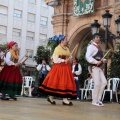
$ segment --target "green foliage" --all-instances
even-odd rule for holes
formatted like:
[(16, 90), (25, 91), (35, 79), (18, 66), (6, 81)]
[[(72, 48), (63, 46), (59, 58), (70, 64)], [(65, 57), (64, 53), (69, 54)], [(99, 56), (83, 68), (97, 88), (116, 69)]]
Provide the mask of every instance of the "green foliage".
[(111, 56), (111, 65), (109, 71), (110, 75), (109, 73), (109, 77), (114, 78), (112, 77), (116, 78), (120, 78), (120, 43), (117, 43), (117, 51), (113, 52)]
[(54, 50), (58, 45), (60, 43), (55, 42), (51, 42), (49, 39), (48, 42), (47, 46), (50, 47), (51, 51), (50, 50), (50, 55), (52, 55), (54, 51)]
[(7, 43), (5, 44), (0, 44), (0, 49), (1, 47), (3, 51), (7, 50)]
[(85, 57), (86, 52), (87, 48), (87, 46), (89, 42), (87, 39), (83, 44), (82, 46), (83, 46), (82, 50), (78, 59), (79, 62), (82, 68), (82, 73), (79, 78), (80, 80), (80, 88), (82, 86), (83, 88), (84, 82), (88, 77), (87, 75), (88, 73), (88, 63)]
[(82, 73), (79, 78), (80, 80), (80, 86), (82, 86), (83, 88), (84, 82), (87, 78), (88, 70), (88, 64), (85, 58), (86, 51), (86, 47), (84, 48), (83, 48), (80, 55), (78, 59), (80, 64), (81, 64), (82, 69)]
[(40, 63), (43, 58), (47, 60), (51, 59), (50, 58), (50, 50), (46, 48), (42, 47), (44, 46), (39, 46), (37, 49), (37, 54), (36, 52), (35, 60), (37, 63), (38, 65)]

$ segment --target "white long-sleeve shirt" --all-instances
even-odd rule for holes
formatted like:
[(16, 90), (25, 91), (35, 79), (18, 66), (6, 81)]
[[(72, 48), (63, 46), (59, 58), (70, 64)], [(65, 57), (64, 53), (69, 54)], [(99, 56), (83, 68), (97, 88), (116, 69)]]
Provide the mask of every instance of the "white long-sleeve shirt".
[[(45, 65), (41, 64), (40, 63), (37, 67), (37, 70), (40, 71), (41, 69), (41, 67), (43, 71), (45, 71)], [(51, 69), (49, 65), (46, 65), (46, 67), (47, 71), (51, 71), (49, 70)], [(42, 67), (43, 66), (43, 69)]]
[[(65, 62), (65, 59), (59, 58), (58, 55), (54, 54), (53, 55), (52, 57), (51, 57), (54, 63), (61, 63)], [(72, 60), (72, 56), (71, 57), (70, 55), (69, 60)]]
[(5, 63), (9, 66), (16, 64), (12, 61), (11, 60), (11, 53), (9, 51), (4, 58)]
[(78, 69), (79, 70), (75, 71), (75, 65), (72, 66), (72, 73), (76, 73), (74, 74), (79, 75), (82, 73), (82, 68), (80, 64), (78, 64)]
[[(97, 60), (92, 57), (98, 52), (98, 48), (96, 47), (98, 45), (94, 42), (92, 44), (87, 47), (87, 51), (85, 56), (87, 61), (91, 64), (97, 64), (99, 62)], [(107, 59), (103, 59), (103, 62), (107, 61), (105, 60)], [(96, 46), (93, 45), (94, 43)]]
[(66, 61), (63, 59), (58, 57), (58, 56), (59, 55), (53, 54), (52, 58), (54, 63), (61, 63)]
[(97, 45), (94, 41), (93, 44), (92, 44), (87, 47), (87, 49), (86, 56), (85, 56), (87, 61), (92, 64), (97, 64), (99, 62), (97, 60), (92, 57), (98, 52), (98, 48), (93, 45), (94, 44)]

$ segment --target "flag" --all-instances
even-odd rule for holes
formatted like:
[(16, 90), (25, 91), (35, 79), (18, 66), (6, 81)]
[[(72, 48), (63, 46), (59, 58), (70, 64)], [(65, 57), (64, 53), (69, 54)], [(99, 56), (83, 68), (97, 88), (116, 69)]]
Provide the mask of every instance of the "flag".
[(94, 11), (94, 0), (74, 0), (74, 15), (77, 16), (87, 14), (95, 12)]

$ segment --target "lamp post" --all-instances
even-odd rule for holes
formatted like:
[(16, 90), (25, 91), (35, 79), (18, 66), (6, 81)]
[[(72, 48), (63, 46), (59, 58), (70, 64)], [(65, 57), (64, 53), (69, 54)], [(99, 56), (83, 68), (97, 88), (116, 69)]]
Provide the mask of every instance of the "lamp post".
[(108, 46), (108, 30), (110, 26), (111, 22), (112, 14), (109, 13), (109, 10), (106, 10), (106, 13), (102, 15), (103, 19), (103, 24), (105, 28), (105, 50), (107, 50)]
[[(115, 19), (116, 27), (117, 31), (116, 29), (117, 33), (119, 34), (116, 36), (110, 32), (109, 32), (109, 28), (111, 23), (112, 14), (109, 13), (109, 10), (106, 10), (106, 13), (102, 15), (103, 20), (103, 24), (105, 28), (105, 50), (109, 49), (108, 48), (108, 40), (109, 42), (108, 36), (108, 32), (110, 35), (111, 37), (112, 35), (112, 40), (117, 39), (115, 38), (120, 38), (120, 15), (119, 17), (116, 21)], [(100, 25), (98, 22), (98, 20), (94, 20), (94, 23), (91, 24), (92, 35), (95, 33), (99, 33)], [(105, 65), (105, 75), (107, 79), (107, 62)]]
[[(102, 15), (103, 20), (103, 24), (105, 28), (105, 50), (109, 49), (108, 48), (108, 30), (110, 26), (111, 22), (112, 14), (109, 13), (109, 10), (106, 10), (106, 13)], [(107, 63), (105, 63), (105, 70), (104, 70), (106, 78), (107, 78)]]
[(95, 33), (99, 33), (100, 26), (101, 26), (98, 22), (98, 20), (94, 20), (94, 23), (91, 24), (91, 28), (92, 34), (93, 36)]

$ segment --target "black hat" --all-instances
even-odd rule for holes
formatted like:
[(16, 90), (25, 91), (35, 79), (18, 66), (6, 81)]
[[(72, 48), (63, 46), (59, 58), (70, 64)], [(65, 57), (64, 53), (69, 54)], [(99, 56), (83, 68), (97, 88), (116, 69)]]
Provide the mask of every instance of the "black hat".
[(99, 36), (100, 38), (100, 34), (98, 33), (94, 33), (93, 38), (96, 38), (94, 37)]

